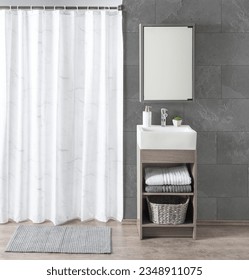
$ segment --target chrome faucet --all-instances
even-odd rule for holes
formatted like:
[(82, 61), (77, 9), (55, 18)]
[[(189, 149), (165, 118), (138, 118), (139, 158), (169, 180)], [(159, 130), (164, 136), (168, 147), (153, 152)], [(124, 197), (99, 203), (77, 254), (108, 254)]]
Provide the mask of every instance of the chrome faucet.
[(164, 126), (162, 127), (166, 126), (166, 122), (168, 114), (167, 111), (169, 111), (165, 108), (162, 108), (161, 111), (161, 126)]

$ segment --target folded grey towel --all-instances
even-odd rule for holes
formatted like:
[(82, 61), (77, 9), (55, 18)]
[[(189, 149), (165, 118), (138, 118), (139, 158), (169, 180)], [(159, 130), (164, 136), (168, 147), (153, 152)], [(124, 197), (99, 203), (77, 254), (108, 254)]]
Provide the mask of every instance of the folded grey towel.
[(180, 165), (182, 166), (170, 167), (166, 168), (158, 167), (149, 167), (145, 168), (145, 184), (148, 185), (190, 185), (191, 183), (191, 178), (190, 176), (186, 165)]
[(185, 192), (191, 192), (192, 190), (192, 189), (191, 185), (164, 185), (160, 186), (145, 186), (145, 191), (148, 192), (154, 193), (160, 192), (175, 193), (180, 192), (178, 193)]

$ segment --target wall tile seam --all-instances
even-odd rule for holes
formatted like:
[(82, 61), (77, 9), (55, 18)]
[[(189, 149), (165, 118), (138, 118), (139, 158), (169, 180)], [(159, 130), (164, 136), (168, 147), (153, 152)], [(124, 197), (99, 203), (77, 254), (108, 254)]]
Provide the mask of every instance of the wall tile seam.
[[(249, 197), (245, 196), (235, 196), (229, 197), (225, 196), (227, 197), (216, 197), (217, 203), (222, 200), (225, 199), (235, 199), (235, 200), (243, 198), (241, 199), (244, 199), (249, 200)], [(206, 197), (209, 198), (215, 198), (213, 197)]]
[[(221, 68), (222, 71), (222, 68), (227, 67), (249, 67), (249, 64), (197, 64), (199, 65), (195, 64), (195, 67), (217, 67)], [(135, 65), (130, 65), (133, 66)]]
[[(221, 29), (221, 32), (223, 32), (223, 0), (220, 0), (220, 13), (221, 27), (220, 25)], [(217, 218), (217, 215), (216, 216)]]
[[(199, 198), (201, 198), (212, 199), (217, 200), (217, 197), (209, 196), (211, 197), (205, 196), (200, 196), (198, 195)], [(198, 194), (198, 190), (197, 189), (197, 194)]]
[[(225, 98), (227, 97), (224, 97), (220, 96), (222, 97), (218, 97), (214, 98), (214, 97), (209, 98), (205, 97), (202, 98), (200, 97), (194, 99), (198, 101), (199, 100), (248, 100), (249, 98), (249, 97), (235, 98), (234, 96), (233, 98), (229, 97)], [(221, 92), (222, 94), (222, 91)]]
[(243, 130), (237, 131), (238, 130), (234, 131), (236, 130), (224, 131), (220, 130), (218, 131), (204, 130), (206, 131), (202, 130), (198, 130), (198, 132), (196, 129), (197, 133), (200, 132), (200, 133), (203, 132), (208, 132), (212, 133), (210, 132), (215, 133), (213, 132), (222, 133), (249, 133), (249, 131), (244, 130), (242, 131)]
[(247, 33), (245, 34), (249, 33), (249, 29), (248, 31), (196, 31), (195, 34), (242, 34)]
[(156, 24), (157, 20), (157, 0), (153, 0), (155, 1), (154, 10), (154, 16), (155, 14), (154, 21)]
[(126, 64), (124, 60), (124, 66), (139, 66), (139, 64), (131, 64), (133, 65), (129, 64)]
[(124, 60), (124, 67), (129, 67), (127, 66), (131, 67), (129, 66), (134, 66), (138, 67), (140, 65), (138, 64), (126, 64), (125, 59)]
[[(249, 131), (245, 130), (241, 131), (243, 130), (231, 130), (233, 131), (229, 130), (217, 130), (212, 132), (223, 133), (223, 132), (226, 133), (230, 133), (234, 132), (239, 133), (244, 133), (242, 132), (248, 133)], [(208, 131), (206, 132), (210, 132), (212, 131)]]
[[(133, 33), (131, 34), (136, 33), (139, 35), (139, 29), (136, 31), (131, 31), (123, 30), (123, 33)], [(139, 28), (139, 27), (138, 26), (138, 28)]]
[[(248, 67), (249, 65), (249, 64), (195, 64), (195, 67), (234, 67), (232, 66), (237, 67)], [(129, 66), (128, 64), (127, 66)]]
[(248, 165), (248, 163), (241, 164), (237, 163), (230, 163), (232, 164), (228, 163), (221, 163), (218, 162), (218, 163), (211, 164), (213, 163), (204, 164), (206, 163), (202, 164), (197, 163), (198, 167), (200, 165), (212, 166), (214, 165), (221, 166), (242, 166), (247, 167)]
[[(229, 98), (215, 97), (209, 97), (211, 98), (205, 97), (201, 98), (203, 97), (197, 97), (199, 98), (195, 98), (195, 100), (216, 100), (227, 99), (231, 99)], [(243, 99), (241, 98), (232, 98), (235, 99)], [(247, 98), (244, 99), (249, 99), (249, 97)]]
[(223, 100), (224, 99), (223, 92), (223, 77), (224, 79), (223, 75), (224, 77), (224, 72), (223, 67), (224, 69), (223, 65), (221, 65), (219, 71), (220, 69), (220, 85), (219, 83), (220, 91), (220, 96)]
[(124, 198), (132, 198), (136, 199), (137, 198), (136, 194), (135, 196), (128, 195), (124, 195)]
[(217, 165), (218, 161), (218, 134), (216, 131), (214, 137), (215, 135), (215, 151), (216, 159), (215, 160)]
[[(132, 98), (128, 97), (127, 97), (122, 98), (127, 101), (132, 100), (132, 101), (137, 100), (138, 103), (139, 101), (137, 97)], [(236, 98), (235, 97), (235, 99), (236, 99)], [(240, 97), (240, 99), (241, 99), (241, 98)], [(248, 97), (248, 99), (249, 99), (249, 98)]]
[[(198, 158), (197, 159), (197, 164), (198, 166), (209, 165), (217, 165), (217, 163), (198, 163)], [(198, 154), (196, 155), (198, 156)]]
[(221, 67), (221, 71), (222, 69), (222, 68), (227, 67), (247, 67), (248, 69), (249, 65), (249, 64), (242, 64), (244, 65), (239, 64), (235, 65), (237, 64), (231, 64), (227, 65), (220, 65)]
[[(202, 133), (206, 132), (207, 133), (224, 133), (222, 132), (227, 133), (248, 133), (249, 131), (245, 130), (238, 130), (240, 131), (234, 130), (225, 131), (221, 130), (196, 130), (196, 131), (198, 135), (198, 132)], [(191, 127), (191, 124), (190, 125)]]
[(223, 130), (195, 130), (198, 132), (196, 133), (201, 132), (211, 132), (216, 133), (214, 132), (220, 133), (224, 133), (222, 132), (227, 133), (248, 133), (249, 131), (245, 130), (225, 130), (227, 131)]
[(249, 199), (249, 197), (248, 196), (244, 197), (246, 196), (229, 196), (231, 197), (227, 196), (215, 196), (217, 197), (211, 196), (204, 196), (198, 195), (198, 190), (197, 193), (198, 198), (215, 199), (217, 203), (219, 201), (217, 200), (228, 199), (237, 199), (244, 198), (248, 199), (247, 198)]
[(230, 163), (232, 164), (228, 163), (223, 163), (219, 162), (214, 165), (218, 165), (223, 166), (221, 165), (230, 166), (244, 166), (242, 165), (247, 166), (247, 163), (241, 164), (243, 163)]
[(249, 97), (247, 98), (241, 97), (243, 98), (238, 98), (232, 97), (234, 98), (227, 97), (227, 98), (222, 96), (221, 98), (217, 98), (215, 99), (229, 100), (248, 100), (249, 98)]
[(215, 131), (218, 133), (248, 133), (249, 131), (243, 130), (244, 131), (239, 131), (236, 130), (232, 131)]
[(124, 198), (127, 199), (137, 199), (137, 196), (128, 196), (124, 195)]

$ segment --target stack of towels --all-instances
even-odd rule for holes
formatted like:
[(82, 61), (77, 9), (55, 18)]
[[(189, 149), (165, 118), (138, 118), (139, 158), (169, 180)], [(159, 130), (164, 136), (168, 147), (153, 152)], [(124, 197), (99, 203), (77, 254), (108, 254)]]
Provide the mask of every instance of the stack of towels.
[(179, 166), (166, 168), (158, 167), (149, 167), (145, 168), (145, 191), (148, 192), (192, 192), (191, 183), (191, 177), (189, 173), (186, 165)]

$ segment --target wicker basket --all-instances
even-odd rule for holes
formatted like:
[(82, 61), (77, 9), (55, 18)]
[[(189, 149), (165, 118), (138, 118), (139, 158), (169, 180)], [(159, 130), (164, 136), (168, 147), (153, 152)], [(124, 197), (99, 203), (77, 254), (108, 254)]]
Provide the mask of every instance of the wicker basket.
[(157, 224), (181, 224), (185, 222), (186, 214), (188, 206), (189, 201), (189, 197), (187, 196), (147, 196), (146, 198), (147, 200), (149, 213), (150, 221)]

